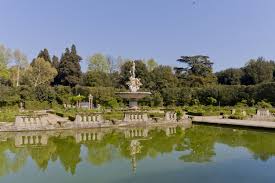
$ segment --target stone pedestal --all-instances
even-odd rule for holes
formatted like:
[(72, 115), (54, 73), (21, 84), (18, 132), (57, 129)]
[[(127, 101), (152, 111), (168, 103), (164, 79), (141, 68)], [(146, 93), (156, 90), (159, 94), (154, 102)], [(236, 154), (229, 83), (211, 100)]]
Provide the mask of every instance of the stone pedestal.
[(90, 93), (89, 98), (89, 107), (88, 107), (90, 110), (93, 109), (93, 97)]
[(129, 103), (129, 108), (132, 109), (138, 109), (138, 104), (137, 100), (130, 100)]

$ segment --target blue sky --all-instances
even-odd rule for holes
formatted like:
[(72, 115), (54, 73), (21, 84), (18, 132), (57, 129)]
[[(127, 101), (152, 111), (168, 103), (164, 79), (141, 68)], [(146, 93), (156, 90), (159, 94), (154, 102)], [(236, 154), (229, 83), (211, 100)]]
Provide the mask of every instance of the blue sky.
[(65, 48), (69, 47), (72, 43), (76, 44), (79, 53), (85, 60), (89, 55), (99, 52), (117, 57), (118, 56), (134, 59), (145, 59), (154, 58), (161, 64), (176, 65), (176, 59), (183, 55), (206, 54), (215, 62), (214, 67), (215, 71), (230, 67), (239, 67), (243, 65), (251, 58), (263, 56), (269, 59), (275, 59), (275, 0), (134, 0), (26, 0), (0, 0), (0, 42), (13, 49), (18, 48), (28, 55), (30, 61), (42, 48), (48, 48), (51, 54), (61, 55)]

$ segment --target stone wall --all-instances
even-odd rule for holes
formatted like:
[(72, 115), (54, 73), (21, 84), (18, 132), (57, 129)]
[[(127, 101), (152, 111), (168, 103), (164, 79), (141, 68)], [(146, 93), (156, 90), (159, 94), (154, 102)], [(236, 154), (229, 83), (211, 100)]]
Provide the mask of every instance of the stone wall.
[(33, 145), (37, 146), (41, 145), (47, 145), (48, 141), (48, 136), (44, 134), (35, 133), (29, 132), (31, 133), (24, 133), (16, 134), (15, 137), (15, 145), (16, 147), (20, 147), (26, 145)]
[(140, 128), (133, 128), (131, 129), (126, 129), (124, 132), (125, 138), (141, 137), (147, 137), (148, 135), (148, 129)]
[(169, 111), (165, 113), (165, 117), (164, 120), (168, 122), (177, 122), (177, 116), (176, 112), (173, 111)]
[(169, 127), (165, 129), (166, 135), (167, 136), (169, 136), (173, 134), (176, 134), (176, 126), (174, 127)]
[(255, 116), (254, 114), (251, 119), (254, 120), (264, 120), (271, 121), (275, 120), (275, 118), (273, 114), (271, 113), (270, 112), (268, 109), (258, 109)]
[(103, 134), (100, 132), (80, 132), (76, 134), (75, 137), (77, 143), (91, 141), (95, 141), (99, 140), (98, 141), (102, 139)]
[(31, 129), (29, 130), (35, 129), (39, 129), (47, 126), (48, 124), (48, 123), (47, 119), (45, 115), (41, 115), (43, 116), (16, 116), (16, 119), (14, 124), (17, 129)]
[(82, 127), (83, 126), (90, 126), (95, 124), (102, 123), (104, 122), (103, 118), (101, 114), (92, 114), (90, 115), (76, 115), (76, 117), (74, 123), (78, 126)]
[(147, 113), (128, 113), (128, 112), (124, 114), (124, 121), (127, 122), (147, 122), (149, 120), (148, 115)]

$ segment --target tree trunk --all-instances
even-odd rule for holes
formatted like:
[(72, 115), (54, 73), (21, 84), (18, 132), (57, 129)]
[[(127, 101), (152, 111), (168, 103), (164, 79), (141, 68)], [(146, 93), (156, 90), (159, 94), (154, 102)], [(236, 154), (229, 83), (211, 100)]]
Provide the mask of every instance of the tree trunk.
[(17, 72), (17, 77), (16, 86), (18, 87), (19, 86), (20, 72), (20, 67), (18, 65)]

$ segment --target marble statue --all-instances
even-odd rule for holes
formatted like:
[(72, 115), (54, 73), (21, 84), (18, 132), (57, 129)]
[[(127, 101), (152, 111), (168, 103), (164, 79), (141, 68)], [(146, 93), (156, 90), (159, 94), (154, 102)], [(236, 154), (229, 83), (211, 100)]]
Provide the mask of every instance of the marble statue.
[(141, 85), (142, 87), (142, 84), (139, 78), (136, 78), (135, 73), (136, 68), (135, 67), (135, 63), (136, 62), (132, 61), (133, 65), (132, 66), (132, 70), (130, 70), (130, 73), (131, 75), (128, 82), (126, 83), (128, 86), (130, 91), (133, 92), (137, 92), (140, 88)]

